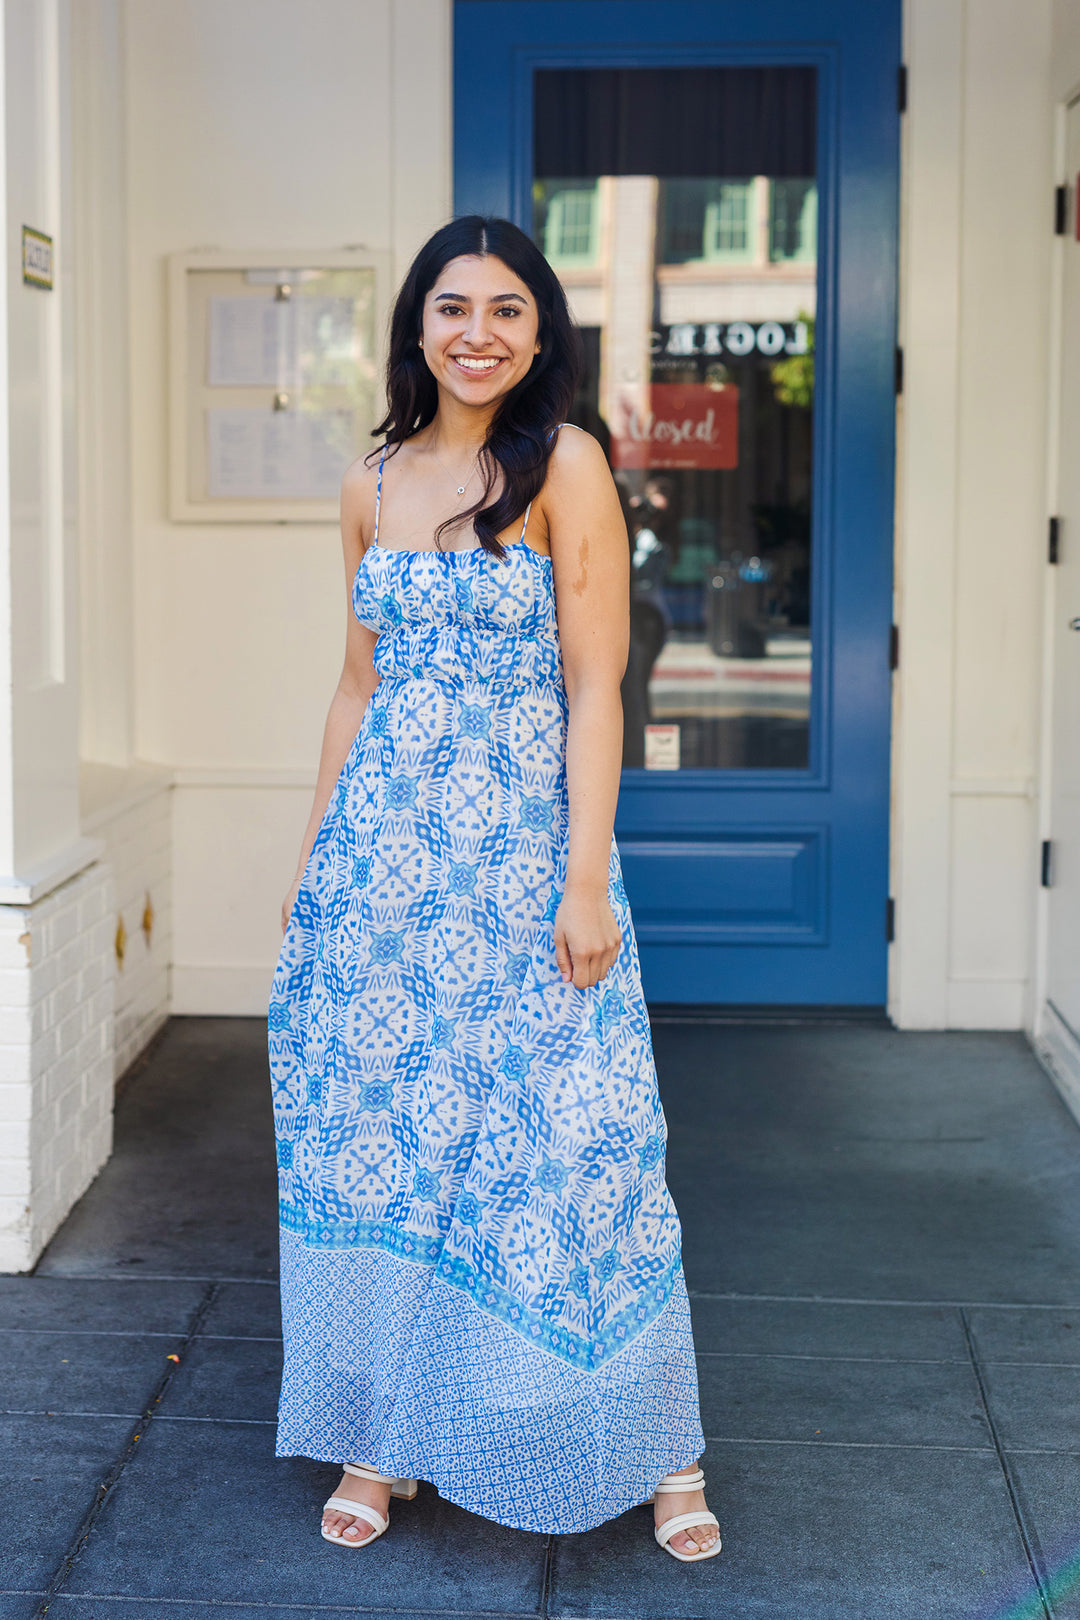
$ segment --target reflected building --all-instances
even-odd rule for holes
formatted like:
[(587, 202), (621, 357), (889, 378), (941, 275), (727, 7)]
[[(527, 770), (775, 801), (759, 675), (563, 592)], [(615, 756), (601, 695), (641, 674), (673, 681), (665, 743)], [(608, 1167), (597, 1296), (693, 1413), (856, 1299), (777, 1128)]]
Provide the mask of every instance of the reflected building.
[(568, 76), (538, 74), (537, 178), (533, 190), (533, 234), (562, 280), (585, 342), (588, 370), (575, 418), (604, 441), (626, 510), (633, 565), (632, 647), (624, 690), (624, 764), (666, 767), (806, 767), (808, 757), (812, 646), (813, 341), (817, 300), (817, 194), (811, 137), (800, 143), (808, 173), (713, 175), (666, 173), (553, 174), (544, 170), (544, 96), (565, 101)]

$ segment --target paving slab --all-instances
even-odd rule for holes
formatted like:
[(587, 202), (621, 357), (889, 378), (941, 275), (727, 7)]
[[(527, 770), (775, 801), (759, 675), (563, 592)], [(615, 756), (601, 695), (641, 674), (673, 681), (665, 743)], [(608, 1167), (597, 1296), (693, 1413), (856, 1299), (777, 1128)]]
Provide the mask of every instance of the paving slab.
[(31, 1620), (38, 1610), (45, 1593), (36, 1593), (0, 1592), (0, 1620)]
[(186, 1417), (276, 1422), (282, 1367), (282, 1346), (280, 1340), (214, 1339), (195, 1339), (183, 1357), (160, 1409), (161, 1416), (169, 1418)]
[(713, 1028), (703, 1025), (658, 1026), (654, 1032), (661, 1093), (669, 1126), (667, 1172), (684, 1231), (684, 1263), (690, 1289), (713, 1293), (943, 1302), (1075, 1303), (1080, 1272), (1080, 1161), (1075, 1123), (1022, 1036), (968, 1033), (927, 1034), (858, 1027)]
[(706, 1356), (699, 1357), (699, 1386), (705, 1438), (795, 1440), (807, 1443), (884, 1444), (992, 1448), (992, 1440), (982, 1412), (977, 1385), (970, 1363), (900, 1362)]
[[(1071, 1452), (1080, 1460), (1080, 1366), (1054, 1366), (989, 1363), (982, 1368), (988, 1404), (1002, 1446), (1006, 1448)], [(1080, 1464), (1078, 1460), (1075, 1498), (1078, 1536), (1080, 1532)]]
[(113, 1332), (174, 1335), (185, 1332), (205, 1292), (205, 1285), (197, 1282), (122, 1280), (54, 1277), (36, 1274), (28, 1276), (0, 1276), (0, 1329), (72, 1332)]
[(5, 1488), (0, 1499), (0, 1541), (4, 1586), (10, 1590), (34, 1591), (47, 1589), (114, 1459), (121, 1453), (131, 1429), (131, 1421), (123, 1418), (54, 1417), (4, 1415), (0, 1417), (0, 1472)]
[(221, 1283), (200, 1330), (200, 1336), (255, 1337), (281, 1338), (281, 1318), (280, 1293), (276, 1283)]
[[(50, 1614), (70, 1620), (204, 1620), (224, 1616), (245, 1620), (253, 1614), (252, 1606), (217, 1602), (192, 1603), (140, 1598), (132, 1600), (96, 1594), (84, 1597), (61, 1594), (53, 1603)], [(362, 1616), (366, 1620), (527, 1620), (522, 1614), (479, 1611), (444, 1610), (428, 1608), (422, 1610), (374, 1609), (352, 1605), (347, 1607), (324, 1605), (316, 1601), (297, 1606), (258, 1604), (254, 1610), (259, 1620), (311, 1620), (315, 1617)], [(23, 1620), (20, 1612), (11, 1620)], [(0, 1620), (8, 1619), (0, 1610)]]
[(699, 1351), (738, 1354), (783, 1354), (897, 1360), (970, 1360), (959, 1312), (953, 1307), (888, 1305), (791, 1300), (732, 1300), (692, 1293), (690, 1300), (695, 1344)]
[[(1075, 1310), (998, 1308), (978, 1308), (967, 1313), (977, 1356), (983, 1361), (1043, 1362), (1080, 1366), (1080, 1307)], [(1080, 1276), (1076, 1290), (1080, 1294)]]
[(190, 1277), (274, 1277), (278, 1265), (277, 1188), (265, 1019), (180, 1018), (171, 1020), (140, 1074), (122, 1092), (116, 1109), (114, 1154), (42, 1256), (36, 1272), (49, 1276), (97, 1274)]
[(145, 1410), (157, 1385), (170, 1366), (168, 1356), (181, 1348), (181, 1336), (144, 1337), (140, 1335), (64, 1333), (50, 1332), (10, 1332), (0, 1335), (0, 1408), (8, 1412), (83, 1413), (136, 1416)]
[(1051, 1601), (1054, 1620), (1080, 1620), (1080, 1456), (1011, 1454), (1008, 1461), (1021, 1509)]
[(375, 1544), (355, 1551), (330, 1544), (319, 1535), (321, 1506), (341, 1477), (338, 1469), (297, 1459), (274, 1459), (272, 1429), (231, 1423), (154, 1422), (115, 1488), (66, 1587), (67, 1592), (183, 1601), (321, 1605), (535, 1615), (540, 1611), (547, 1537), (504, 1528), (444, 1501), (424, 1483), (415, 1501), (392, 1503), (390, 1531)]
[(710, 1503), (721, 1522), (725, 1546), (719, 1556), (696, 1565), (677, 1562), (653, 1540), (651, 1510), (640, 1506), (586, 1535), (557, 1538), (548, 1614), (555, 1620), (836, 1620), (964, 1620), (994, 1615), (1019, 1593), (1033, 1591), (1022, 1544), (996, 1457), (985, 1454), (709, 1444), (705, 1465)]

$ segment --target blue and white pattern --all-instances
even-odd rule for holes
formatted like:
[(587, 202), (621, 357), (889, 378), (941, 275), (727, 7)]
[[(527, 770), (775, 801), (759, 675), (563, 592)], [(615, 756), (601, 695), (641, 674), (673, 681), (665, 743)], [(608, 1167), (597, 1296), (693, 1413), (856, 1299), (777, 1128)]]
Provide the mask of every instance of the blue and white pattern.
[(613, 839), (608, 894), (624, 938), (614, 968), (589, 991), (563, 984), (554, 955), (553, 921), (565, 881), (568, 814), (565, 762), (567, 712), (550, 561), (521, 541), (500, 562), (481, 549), (439, 552), (368, 547), (353, 583), (355, 614), (378, 633), (374, 663), (380, 679), (324, 817), (292, 913), (274, 979), (268, 1024), (281, 1198), (282, 1293), (286, 1351), (276, 1454), (369, 1463), (390, 1474), (427, 1478), (449, 1499), (507, 1525), (546, 1532), (583, 1531), (646, 1499), (662, 1473), (692, 1464), (704, 1450), (678, 1218), (664, 1179), (665, 1134), (634, 932)]

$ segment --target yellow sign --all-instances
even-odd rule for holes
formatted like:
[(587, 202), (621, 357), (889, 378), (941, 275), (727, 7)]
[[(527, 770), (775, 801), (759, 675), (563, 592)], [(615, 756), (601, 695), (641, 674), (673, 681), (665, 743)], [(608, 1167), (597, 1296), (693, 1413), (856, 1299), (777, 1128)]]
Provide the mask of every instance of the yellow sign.
[(53, 290), (53, 241), (50, 236), (24, 225), (22, 229), (22, 266), (24, 283), (47, 290)]

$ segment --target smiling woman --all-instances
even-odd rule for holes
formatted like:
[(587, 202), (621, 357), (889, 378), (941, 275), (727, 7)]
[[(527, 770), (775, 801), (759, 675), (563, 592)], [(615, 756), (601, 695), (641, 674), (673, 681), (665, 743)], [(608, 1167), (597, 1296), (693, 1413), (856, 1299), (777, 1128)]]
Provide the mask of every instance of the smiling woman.
[[(561, 287), (537, 247), (510, 222), (469, 216), (444, 227), (420, 251), (401, 288), (392, 319), (387, 383), (388, 411), (377, 428), (392, 458), (407, 444), (423, 481), (425, 454), (450, 478), (459, 497), (472, 487), (476, 498), (461, 511), (441, 518), (435, 530), (436, 545), (447, 530), (473, 521), (477, 540), (496, 557), (502, 555), (497, 534), (517, 519), (542, 488), (552, 447), (551, 428), (569, 415), (581, 366), (581, 344)], [(449, 440), (460, 425), (462, 432), (456, 445)], [(487, 429), (477, 444), (477, 427)]]
[[(578, 345), (558, 282), (537, 249), (508, 222), (468, 218), (446, 227), (419, 254), (394, 309), (383, 449), (349, 469), (342, 490), (342, 527), (349, 609), (345, 664), (328, 720), (315, 804), (288, 900), (269, 1019), (280, 1186), (282, 1300), (285, 1352), (276, 1452), (341, 1463), (345, 1475), (324, 1508), (323, 1536), (359, 1548), (387, 1530), (389, 1495), (412, 1496), (421, 1477), (453, 1501), (506, 1525), (543, 1532), (583, 1531), (640, 1502), (653, 1502), (658, 1541), (680, 1559), (714, 1556), (721, 1546), (695, 1461), (704, 1447), (678, 1218), (663, 1176), (665, 1134), (634, 934), (613, 829), (621, 755), (620, 685), (628, 650), (629, 545), (616, 490), (600, 447), (584, 432), (561, 432), (577, 376)], [(445, 533), (475, 541), (442, 547)]]

